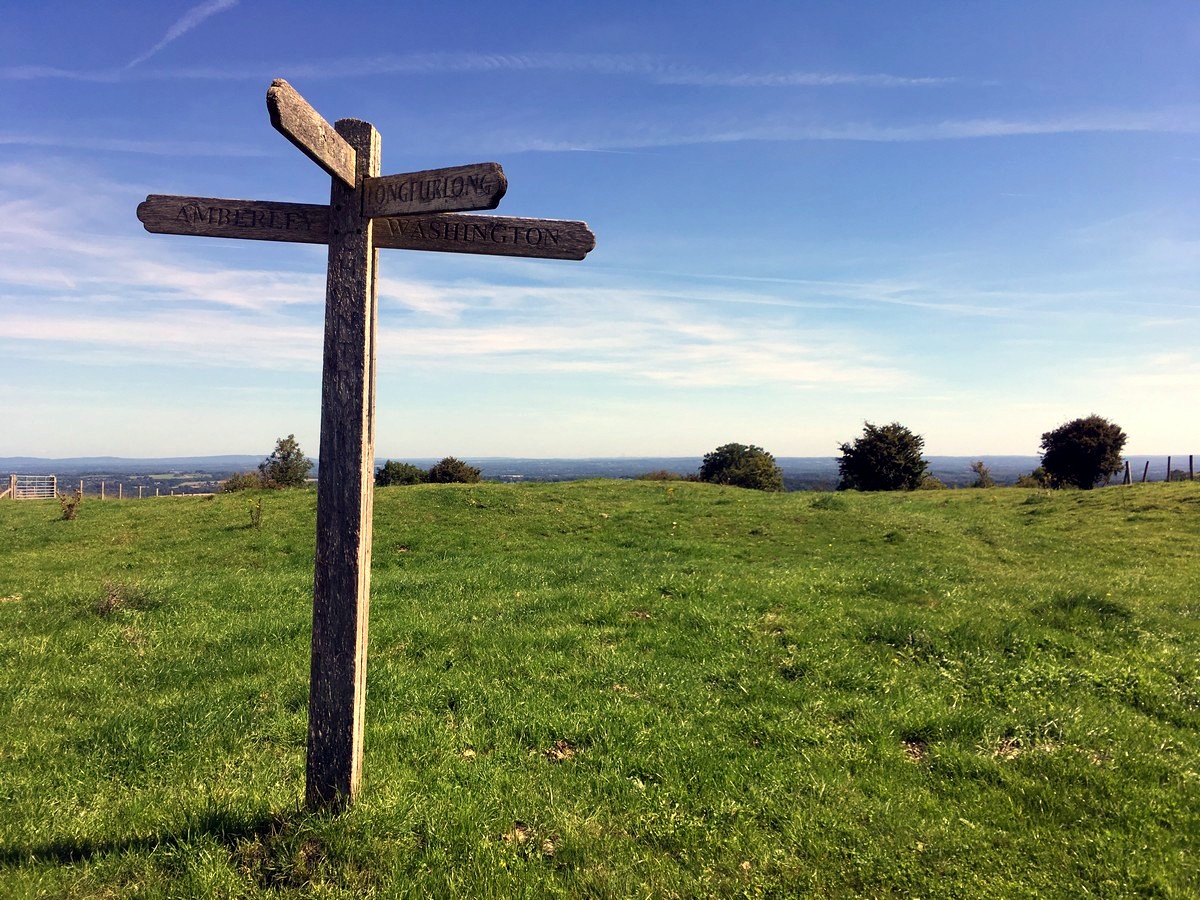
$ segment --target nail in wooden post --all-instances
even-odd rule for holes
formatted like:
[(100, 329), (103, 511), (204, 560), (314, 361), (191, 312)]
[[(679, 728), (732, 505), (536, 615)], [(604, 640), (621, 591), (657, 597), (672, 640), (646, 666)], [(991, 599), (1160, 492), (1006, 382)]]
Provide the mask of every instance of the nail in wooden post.
[(376, 282), (377, 257), (371, 220), (362, 216), (361, 187), (364, 178), (379, 175), (380, 137), (371, 124), (344, 118), (334, 128), (356, 151), (356, 185), (351, 189), (336, 179), (331, 180), (329, 243), (318, 486), (317, 531), (306, 786), (306, 798), (309, 808), (342, 808), (357, 795), (361, 774), (366, 685), (365, 681), (371, 552), (374, 471), (374, 398), (377, 295)]

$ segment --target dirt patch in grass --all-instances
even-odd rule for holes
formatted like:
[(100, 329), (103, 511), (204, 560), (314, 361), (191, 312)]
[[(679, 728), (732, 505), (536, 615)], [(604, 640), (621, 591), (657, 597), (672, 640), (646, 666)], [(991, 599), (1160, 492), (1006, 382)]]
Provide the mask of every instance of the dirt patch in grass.
[(575, 747), (565, 740), (560, 739), (554, 742), (552, 746), (546, 750), (542, 751), (542, 755), (550, 762), (555, 763), (562, 762), (574, 758), (577, 752)]

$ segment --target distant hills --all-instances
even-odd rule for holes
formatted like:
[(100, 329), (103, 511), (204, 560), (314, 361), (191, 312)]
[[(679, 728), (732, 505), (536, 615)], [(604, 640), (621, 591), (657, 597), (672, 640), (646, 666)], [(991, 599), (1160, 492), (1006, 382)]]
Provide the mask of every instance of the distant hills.
[[(0, 457), (0, 477), (9, 474), (54, 474), (64, 479), (121, 481), (166, 474), (171, 482), (211, 485), (236, 472), (256, 469), (265, 455), (220, 455), (216, 456), (135, 458), (111, 457), (76, 457), (70, 458)], [(469, 464), (479, 467), (485, 479), (497, 481), (564, 481), (597, 478), (633, 478), (652, 471), (664, 470), (685, 475), (697, 472), (701, 457), (646, 457), (560, 458), (464, 457)], [(975, 479), (970, 463), (983, 458), (997, 484), (1010, 484), (1039, 465), (1039, 457), (1031, 455), (982, 455), (970, 456), (927, 456), (932, 474), (951, 487), (969, 486)], [(834, 489), (839, 478), (835, 456), (823, 457), (777, 457), (788, 489)], [(1139, 482), (1148, 461), (1148, 480), (1161, 481), (1167, 476), (1167, 455), (1129, 457), (1134, 480)], [(393, 458), (423, 467), (431, 466), (437, 458)], [(1172, 470), (1188, 471), (1188, 458), (1172, 457)]]

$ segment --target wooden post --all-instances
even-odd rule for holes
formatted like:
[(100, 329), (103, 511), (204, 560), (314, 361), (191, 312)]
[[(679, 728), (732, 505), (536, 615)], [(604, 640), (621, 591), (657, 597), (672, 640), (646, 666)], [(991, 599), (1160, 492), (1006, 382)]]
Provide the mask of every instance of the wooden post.
[(118, 499), (121, 500), (123, 499), (123, 483), (118, 483)]
[(357, 795), (361, 775), (366, 683), (366, 658), (371, 552), (374, 470), (374, 409), (378, 250), (374, 247), (372, 219), (362, 217), (361, 187), (363, 179), (379, 175), (380, 134), (368, 123), (343, 118), (334, 127), (356, 151), (356, 188), (348, 187), (338, 179), (331, 179), (330, 218), (318, 487), (316, 561), (314, 587), (311, 676), (305, 798), (310, 808), (343, 807)]
[(144, 486), (139, 485), (138, 488), (138, 498), (139, 500), (143, 499), (143, 492)]
[(1189, 455), (1189, 481), (1194, 480), (1194, 474), (1193, 455)]
[(1168, 455), (1167, 458), (1166, 472), (1166, 476), (1165, 481), (1169, 483), (1171, 480), (1171, 469), (1172, 457)]
[(100, 489), (100, 499), (103, 500), (105, 499), (105, 483), (102, 479)]
[(79, 495), (81, 499), (83, 495), (84, 485), (84, 481), (81, 479), (79, 483)]
[(1131, 478), (1130, 463), (1128, 459), (1125, 461), (1123, 481), (1123, 485), (1130, 485), (1132, 482)]
[(1148, 471), (1150, 463), (1149, 460), (1147, 460), (1144, 468), (1143, 475), (1141, 479), (1141, 483), (1146, 483), (1148, 475)]
[(160, 488), (156, 486), (156, 491), (155, 496), (158, 497), (160, 496)]

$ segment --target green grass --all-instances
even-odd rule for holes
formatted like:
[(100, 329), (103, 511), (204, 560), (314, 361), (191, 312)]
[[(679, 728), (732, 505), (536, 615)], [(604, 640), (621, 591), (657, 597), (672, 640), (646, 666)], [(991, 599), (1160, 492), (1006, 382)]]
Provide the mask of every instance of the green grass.
[[(1200, 485), (1177, 484), (1052, 493), (1000, 488), (885, 495), (766, 494), (688, 483), (590, 482), (393, 488), (377, 493), (364, 790), (346, 814), (311, 816), (302, 810), (315, 500), (312, 491), (84, 504), (70, 522), (52, 501), (0, 504), (0, 897), (538, 897), (551, 896), (1192, 897), (1200, 895)], [(262, 527), (251, 526), (252, 505), (262, 499)]]

